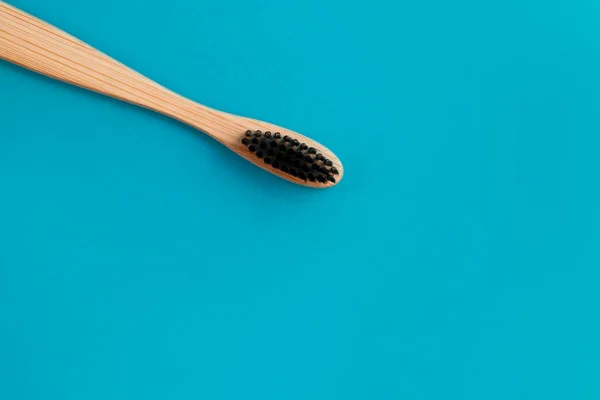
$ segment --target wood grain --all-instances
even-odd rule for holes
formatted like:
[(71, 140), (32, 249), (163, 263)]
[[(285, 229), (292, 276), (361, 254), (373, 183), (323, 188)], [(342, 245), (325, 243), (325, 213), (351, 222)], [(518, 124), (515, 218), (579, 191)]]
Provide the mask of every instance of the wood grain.
[(146, 108), (171, 117), (196, 128), (217, 140), (239, 155), (257, 166), (291, 182), (307, 186), (320, 188), (334, 186), (330, 183), (324, 184), (307, 182), (270, 167), (259, 160), (241, 144), (241, 138), (246, 130), (278, 131), (318, 149), (326, 157), (330, 159), (340, 172), (338, 184), (343, 175), (343, 166), (337, 157), (324, 146), (298, 133), (276, 125), (215, 110), (190, 100), (171, 91), (61, 30), (5, 3), (0, 0), (0, 58), (55, 79)]

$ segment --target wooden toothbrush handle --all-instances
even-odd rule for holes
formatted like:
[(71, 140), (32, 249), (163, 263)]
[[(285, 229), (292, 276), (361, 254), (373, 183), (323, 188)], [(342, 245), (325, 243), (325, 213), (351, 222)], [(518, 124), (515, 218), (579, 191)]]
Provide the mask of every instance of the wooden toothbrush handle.
[(168, 115), (198, 128), (204, 130), (203, 122), (207, 108), (182, 97), (170, 91), (79, 40), (53, 26), (11, 6), (0, 0), (0, 58), (47, 76), (87, 89)]

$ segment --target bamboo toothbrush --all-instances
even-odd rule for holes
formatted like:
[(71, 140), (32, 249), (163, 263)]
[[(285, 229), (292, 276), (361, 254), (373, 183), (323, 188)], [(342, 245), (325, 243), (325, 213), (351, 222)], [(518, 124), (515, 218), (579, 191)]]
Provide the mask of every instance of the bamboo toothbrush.
[(270, 123), (222, 112), (194, 102), (163, 87), (68, 34), (0, 0), (0, 58), (55, 79), (150, 109), (173, 118), (194, 127), (212, 137), (243, 158), (271, 173), (294, 183), (315, 188), (324, 188), (333, 186), (340, 181), (343, 175), (342, 163), (330, 150), (313, 140), (290, 130)]

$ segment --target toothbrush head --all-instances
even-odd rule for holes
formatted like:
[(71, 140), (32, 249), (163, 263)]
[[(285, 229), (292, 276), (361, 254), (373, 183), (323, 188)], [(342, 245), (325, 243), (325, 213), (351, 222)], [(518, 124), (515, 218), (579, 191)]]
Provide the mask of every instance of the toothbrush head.
[(333, 160), (324, 155), (322, 151), (312, 145), (306, 143), (298, 138), (276, 132), (256, 130), (247, 130), (240, 141), (255, 158), (255, 163), (264, 163), (263, 168), (277, 170), (277, 174), (289, 180), (309, 186), (322, 188), (334, 186), (342, 177), (341, 165), (337, 165), (339, 160)]

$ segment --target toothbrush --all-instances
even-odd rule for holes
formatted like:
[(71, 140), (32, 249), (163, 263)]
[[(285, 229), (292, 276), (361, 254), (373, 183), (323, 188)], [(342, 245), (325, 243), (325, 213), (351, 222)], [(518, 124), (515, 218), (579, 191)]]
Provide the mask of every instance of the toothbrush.
[(208, 135), (253, 164), (279, 177), (294, 183), (315, 188), (327, 188), (338, 184), (343, 175), (343, 167), (340, 161), (330, 150), (313, 140), (300, 134), (273, 124), (216, 110), (195, 102), (171, 91), (113, 59), (74, 37), (0, 0), (0, 58), (49, 77), (149, 109), (168, 116), (191, 126)]

